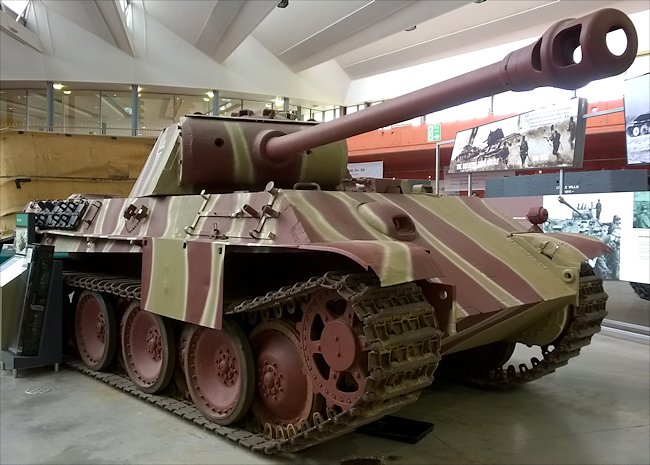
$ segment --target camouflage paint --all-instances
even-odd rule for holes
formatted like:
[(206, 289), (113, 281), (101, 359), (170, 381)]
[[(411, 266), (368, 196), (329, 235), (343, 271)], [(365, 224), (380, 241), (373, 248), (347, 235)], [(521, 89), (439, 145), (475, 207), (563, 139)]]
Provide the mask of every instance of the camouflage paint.
[[(575, 302), (577, 298), (576, 282), (568, 282), (561, 277), (566, 270), (575, 272), (582, 260), (607, 251), (606, 246), (596, 240), (577, 235), (528, 233), (523, 226), (499, 214), (477, 198), (436, 196), (428, 194), (401, 194), (300, 190), (276, 190), (272, 191), (117, 199), (104, 199), (92, 222), (82, 225), (79, 232), (49, 231), (48, 238), (59, 250), (82, 252), (143, 252), (143, 302), (147, 310), (177, 319), (213, 327), (220, 326), (223, 294), (223, 268), (227, 245), (287, 248), (330, 252), (343, 255), (377, 274), (384, 286), (416, 281), (454, 285), (456, 290), (449, 336), (461, 331), (464, 335), (448, 341), (451, 347), (462, 347), (479, 339), (471, 334), (489, 334), (488, 328), (519, 327), (515, 320), (524, 323)], [(122, 215), (129, 205), (148, 207), (148, 216), (137, 223)], [(280, 213), (277, 217), (260, 214), (266, 205)], [(399, 227), (391, 215), (400, 217)]]
[(141, 293), (142, 307), (148, 311), (175, 319), (213, 328), (221, 328), (223, 286), (223, 270), (225, 254), (225, 244), (215, 242), (195, 241), (185, 241), (181, 239), (151, 238), (144, 243), (143, 256), (142, 287)]
[(261, 188), (271, 180), (279, 187), (290, 187), (299, 182), (315, 182), (324, 187), (332, 188), (339, 184), (347, 169), (347, 145), (345, 140), (334, 142), (299, 153), (285, 161), (277, 162), (266, 158), (264, 154), (259, 152), (259, 141), (265, 137), (292, 133), (314, 126), (313, 123), (249, 118), (232, 118), (197, 116), (187, 116), (181, 120), (182, 146), (182, 160), (179, 180), (185, 185), (204, 186), (208, 185), (231, 186), (254, 186)]

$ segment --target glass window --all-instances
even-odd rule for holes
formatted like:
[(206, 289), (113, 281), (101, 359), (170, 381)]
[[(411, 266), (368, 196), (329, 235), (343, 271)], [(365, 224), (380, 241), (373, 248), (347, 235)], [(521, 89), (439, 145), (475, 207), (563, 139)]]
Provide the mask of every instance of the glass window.
[(231, 113), (240, 111), (242, 104), (242, 99), (226, 98), (220, 98), (219, 116), (231, 116)]
[(63, 111), (62, 118), (62, 127), (64, 132), (74, 134), (96, 134), (100, 133), (100, 97), (99, 92), (95, 91), (65, 90), (65, 88), (62, 93), (61, 99)]
[(27, 115), (27, 91), (24, 89), (11, 90), (9, 89), (0, 90), (0, 128), (6, 128), (23, 129), (26, 127)]
[(100, 134), (127, 136), (132, 134), (131, 129), (131, 92), (119, 92), (101, 91), (100, 112)]
[[(148, 93), (142, 93), (139, 99), (139, 122), (138, 127), (141, 129), (152, 130), (162, 130), (179, 119), (183, 115), (178, 113), (176, 105), (176, 100), (173, 95)], [(180, 103), (180, 99), (177, 101)]]
[(352, 105), (354, 106), (350, 106), (346, 107), (346, 114), (350, 114), (355, 112), (358, 111), (358, 105)]
[(257, 114), (262, 114), (264, 109), (273, 108), (273, 102), (256, 101), (250, 100), (243, 100), (243, 109), (247, 110), (251, 110)]
[(26, 9), (29, 3), (29, 0), (2, 0), (2, 4), (12, 11), (18, 16), (22, 15)]
[(323, 120), (323, 112), (318, 110), (312, 110), (310, 109), (307, 117), (307, 120), (311, 119), (320, 122), (324, 121)]
[(201, 96), (181, 95), (176, 95), (175, 98), (176, 114), (180, 117), (185, 115), (198, 113), (207, 114), (211, 112), (212, 106), (212, 99), (205, 95)]
[(47, 95), (46, 90), (37, 89), (39, 90), (29, 89), (27, 92), (28, 105), (27, 116), (27, 130), (47, 131)]

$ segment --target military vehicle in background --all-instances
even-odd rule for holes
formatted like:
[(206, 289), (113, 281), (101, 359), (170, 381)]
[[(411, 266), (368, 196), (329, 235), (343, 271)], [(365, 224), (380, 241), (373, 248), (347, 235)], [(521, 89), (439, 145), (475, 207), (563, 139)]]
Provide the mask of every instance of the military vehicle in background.
[(571, 219), (549, 219), (542, 229), (548, 232), (565, 232), (585, 234), (599, 238), (604, 234), (606, 234), (610, 223), (601, 223), (595, 216), (591, 209), (585, 205), (575, 209), (564, 197), (560, 196), (558, 199), (559, 202), (573, 211)]
[(482, 147), (475, 146), (474, 143), (478, 127), (473, 129), (468, 142), (456, 158), (456, 162), (463, 162), (482, 161), (491, 158), (499, 158), (501, 162), (507, 165), (510, 152), (510, 147), (515, 143), (519, 143), (521, 139), (521, 134), (515, 133), (505, 136), (502, 129), (498, 128), (490, 132)]
[(641, 135), (645, 135), (649, 133), (650, 127), (650, 113), (646, 113), (638, 116), (631, 122), (627, 125), (626, 130), (627, 134), (632, 137), (637, 137)]
[(595, 209), (584, 205), (572, 206), (564, 197), (560, 196), (557, 201), (572, 210), (572, 217), (568, 219), (549, 219), (542, 227), (544, 231), (555, 233), (577, 233), (591, 236), (599, 239), (611, 249), (609, 253), (596, 257), (593, 261), (594, 269), (597, 275), (603, 279), (618, 279), (620, 270), (620, 217), (615, 214), (610, 222), (602, 222), (597, 219), (594, 213)]
[[(247, 116), (243, 118), (190, 115), (162, 132), (128, 198), (104, 198), (80, 195), (65, 201), (33, 202), (27, 210), (36, 214), (40, 243), (70, 254), (64, 265), (64, 281), (72, 297), (69, 314), (80, 361), (69, 362), (82, 371), (254, 450), (272, 453), (298, 450), (334, 438), (416, 401), (421, 391), (430, 385), (441, 358), (449, 360), (455, 376), (486, 387), (507, 388), (553, 373), (589, 343), (606, 313), (602, 283), (585, 261), (610, 250), (599, 240), (582, 235), (535, 233), (486, 206), (480, 198), (432, 195), (396, 179), (346, 179), (347, 153), (345, 138), (506, 90), (525, 91), (542, 85), (577, 89), (592, 80), (622, 73), (635, 60), (637, 45), (633, 23), (621, 12), (610, 9), (555, 24), (535, 43), (509, 54), (503, 61), (323, 124)], [(516, 367), (506, 364), (517, 342), (541, 348), (540, 356)], [(629, 41), (625, 52), (618, 57), (607, 50), (605, 34), (621, 28)], [(573, 64), (572, 52), (579, 45), (582, 49), (582, 62)]]

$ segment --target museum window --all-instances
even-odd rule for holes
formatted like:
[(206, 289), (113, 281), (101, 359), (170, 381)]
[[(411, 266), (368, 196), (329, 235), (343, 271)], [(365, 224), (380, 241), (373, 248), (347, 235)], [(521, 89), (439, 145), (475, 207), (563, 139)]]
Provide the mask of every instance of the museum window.
[(0, 91), (0, 128), (7, 128), (23, 129), (27, 124), (27, 110), (28, 106), (27, 99), (27, 93), (26, 89), (4, 89)]
[(107, 91), (101, 91), (100, 115), (99, 134), (126, 136), (131, 135), (131, 92)]
[(230, 116), (232, 112), (238, 112), (241, 107), (241, 99), (229, 98), (225, 98), (220, 98), (219, 115), (217, 116)]
[(211, 99), (204, 95), (175, 95), (175, 112), (177, 116), (177, 119), (186, 115), (199, 113), (202, 114), (208, 114), (211, 110)]
[[(139, 98), (138, 117), (138, 124), (139, 134), (151, 134), (151, 131), (160, 131), (178, 120), (179, 115), (176, 108), (177, 102), (174, 95), (153, 93), (141, 93)], [(181, 98), (177, 101), (180, 105)]]
[(28, 104), (27, 109), (27, 130), (46, 131), (47, 129), (47, 94), (45, 89), (27, 89), (27, 100)]
[(60, 118), (62, 126), (63, 132), (71, 134), (98, 134), (101, 126), (100, 121), (100, 93), (95, 91), (69, 90), (64, 88), (60, 93), (60, 97), (62, 106), (62, 114)]

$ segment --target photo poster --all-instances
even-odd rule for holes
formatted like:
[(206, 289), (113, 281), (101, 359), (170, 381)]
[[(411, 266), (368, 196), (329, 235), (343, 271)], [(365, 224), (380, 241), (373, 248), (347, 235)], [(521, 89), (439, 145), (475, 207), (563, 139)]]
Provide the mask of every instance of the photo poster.
[(449, 173), (470, 173), (484, 171), (503, 171), (521, 169), (541, 169), (571, 167), (582, 167), (586, 127), (585, 113), (587, 108), (587, 100), (575, 98), (566, 102), (543, 108), (458, 132), (452, 152)]
[(543, 195), (543, 206), (549, 211), (549, 220), (542, 225), (545, 232), (565, 232), (585, 234), (598, 238), (614, 250), (609, 254), (590, 260), (595, 272), (603, 279), (650, 283), (650, 218), (649, 214), (650, 192), (619, 192), (611, 193), (569, 194), (561, 196), (566, 203), (562, 203), (557, 195)]
[(625, 81), (624, 107), (626, 130), (626, 140), (627, 164), (646, 164), (650, 163), (650, 73), (645, 74)]
[(383, 161), (379, 161), (375, 162), (370, 162), (348, 163), (347, 167), (350, 174), (352, 178), (356, 179), (361, 178), (383, 178)]

